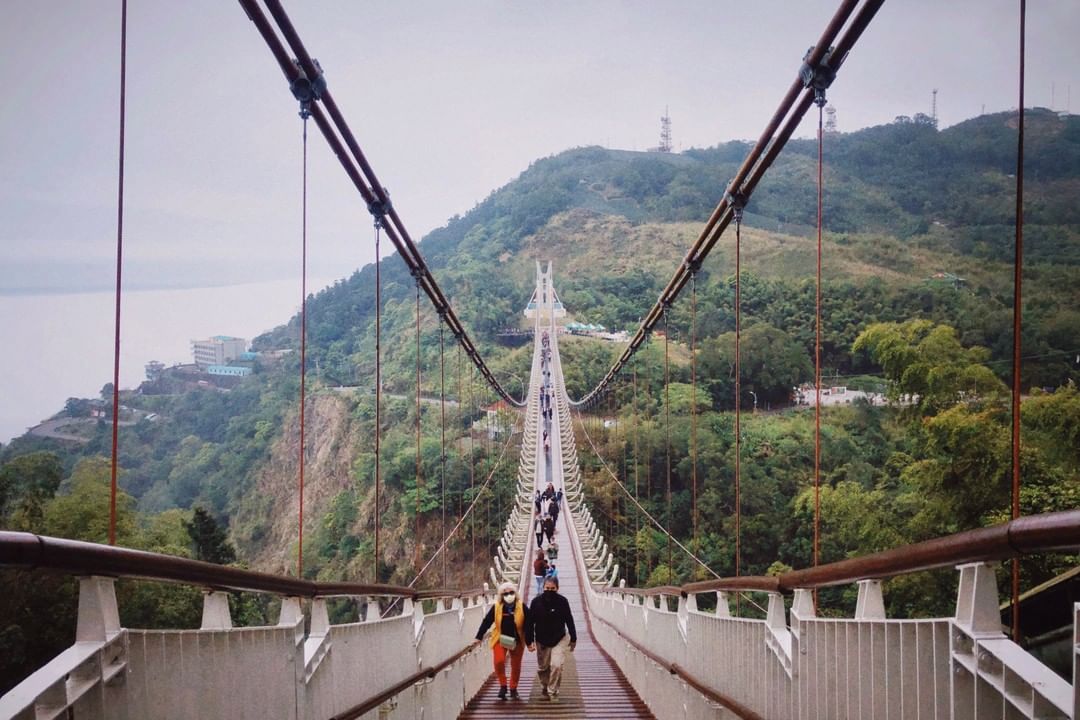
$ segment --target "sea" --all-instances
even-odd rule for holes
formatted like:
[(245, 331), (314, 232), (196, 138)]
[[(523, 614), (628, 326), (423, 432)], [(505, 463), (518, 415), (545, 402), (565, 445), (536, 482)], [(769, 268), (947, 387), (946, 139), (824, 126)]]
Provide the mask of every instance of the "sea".
[[(112, 292), (81, 293), (0, 295), (0, 321), (6, 350), (0, 353), (0, 442), (6, 443), (63, 409), (68, 397), (98, 397), (104, 385), (113, 381), (115, 300)], [(251, 340), (258, 335), (286, 322), (299, 311), (302, 297), (298, 280), (274, 281), (201, 288), (124, 291), (121, 308), (120, 388), (135, 388), (145, 377), (145, 365), (153, 359), (170, 365), (192, 361), (191, 341), (224, 334)], [(308, 279), (308, 293), (314, 293), (334, 281)]]

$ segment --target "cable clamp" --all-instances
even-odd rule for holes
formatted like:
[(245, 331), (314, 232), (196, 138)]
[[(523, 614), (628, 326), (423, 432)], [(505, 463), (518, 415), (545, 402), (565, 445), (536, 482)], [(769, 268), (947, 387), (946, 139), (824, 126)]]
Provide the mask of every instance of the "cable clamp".
[(383, 196), (387, 199), (379, 201), (378, 196), (374, 196), (374, 199), (366, 205), (369, 212), (373, 217), (376, 227), (385, 227), (385, 217), (392, 211), (392, 204), (389, 197), (389, 193), (387, 189), (383, 187)]
[(814, 103), (820, 108), (826, 104), (826, 89), (830, 87), (836, 76), (836, 71), (829, 65), (835, 48), (830, 47), (816, 67), (811, 67), (808, 63), (808, 59), (815, 49), (812, 45), (805, 54), (799, 70), (799, 76), (805, 88), (814, 90)]
[(746, 202), (746, 198), (744, 194), (740, 192), (733, 192), (729, 191), (726, 196), (729, 206), (733, 209), (734, 218), (737, 223), (741, 223)]
[(298, 76), (290, 82), (290, 90), (300, 104), (300, 117), (306, 120), (311, 114), (311, 104), (320, 99), (325, 91), (327, 86), (324, 74), (320, 64), (315, 58), (311, 60), (317, 72), (316, 78), (309, 79), (297, 58), (292, 60), (298, 72)]

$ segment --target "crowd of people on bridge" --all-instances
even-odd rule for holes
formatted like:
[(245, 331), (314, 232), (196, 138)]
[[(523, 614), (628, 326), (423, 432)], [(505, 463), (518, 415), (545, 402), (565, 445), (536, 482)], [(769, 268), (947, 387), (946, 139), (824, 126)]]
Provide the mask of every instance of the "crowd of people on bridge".
[[(485, 616), (476, 635), (477, 640), (482, 640), (489, 628), (493, 628), (490, 641), (495, 672), (500, 687), (498, 696), (500, 700), (519, 699), (518, 687), (524, 650), (537, 652), (539, 681), (543, 698), (557, 702), (561, 683), (562, 668), (567, 652), (575, 649), (577, 636), (572, 613), (567, 599), (559, 593), (559, 577), (555, 561), (558, 557), (558, 545), (555, 539), (563, 492), (550, 481), (544, 491), (536, 490), (534, 498), (537, 549), (533, 565), (535, 596), (528, 606), (518, 596), (517, 589), (512, 583), (504, 582), (499, 586), (499, 597)], [(546, 466), (550, 468), (551, 428), (553, 416), (550, 361), (551, 353), (549, 334), (545, 331), (542, 337), (541, 359), (543, 378), (539, 397), (542, 420), (542, 437)], [(506, 673), (507, 659), (511, 665), (509, 678)], [(545, 537), (548, 545), (545, 553), (544, 547)]]

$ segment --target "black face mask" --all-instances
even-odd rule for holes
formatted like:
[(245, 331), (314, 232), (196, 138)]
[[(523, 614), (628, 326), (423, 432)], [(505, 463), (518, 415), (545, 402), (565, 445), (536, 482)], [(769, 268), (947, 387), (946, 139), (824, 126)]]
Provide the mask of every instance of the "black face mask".
[(549, 598), (553, 597), (557, 594), (557, 590), (555, 589), (544, 589), (543, 593), (544, 593), (545, 596)]

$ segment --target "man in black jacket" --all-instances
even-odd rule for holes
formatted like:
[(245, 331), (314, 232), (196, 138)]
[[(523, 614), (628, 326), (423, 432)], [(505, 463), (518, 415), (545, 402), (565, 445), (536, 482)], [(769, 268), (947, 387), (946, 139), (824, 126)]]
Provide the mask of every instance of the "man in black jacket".
[(570, 607), (566, 598), (558, 593), (558, 578), (548, 577), (544, 583), (544, 591), (531, 602), (528, 615), (528, 622), (532, 624), (533, 630), (530, 634), (535, 638), (538, 666), (538, 677), (542, 690), (543, 697), (548, 698), (553, 702), (557, 701), (561, 680), (562, 668), (568, 649), (571, 653), (576, 645), (577, 635)]

